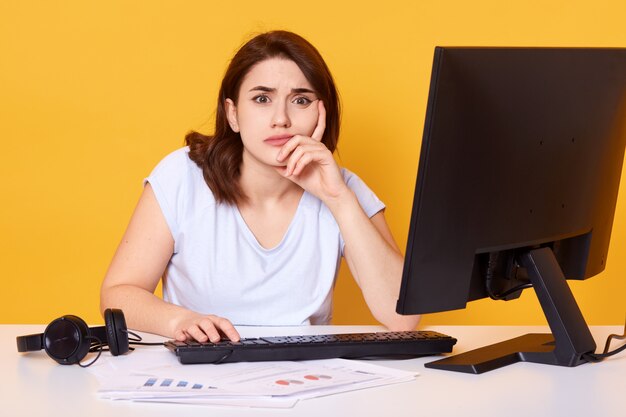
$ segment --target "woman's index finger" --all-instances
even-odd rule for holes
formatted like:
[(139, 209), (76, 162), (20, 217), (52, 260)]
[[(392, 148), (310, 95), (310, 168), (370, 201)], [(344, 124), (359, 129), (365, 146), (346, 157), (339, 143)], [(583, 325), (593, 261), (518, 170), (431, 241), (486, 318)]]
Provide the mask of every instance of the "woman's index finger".
[(324, 104), (322, 100), (318, 100), (318, 110), (319, 114), (317, 124), (315, 129), (311, 136), (314, 140), (320, 141), (322, 140), (326, 125), (326, 112)]

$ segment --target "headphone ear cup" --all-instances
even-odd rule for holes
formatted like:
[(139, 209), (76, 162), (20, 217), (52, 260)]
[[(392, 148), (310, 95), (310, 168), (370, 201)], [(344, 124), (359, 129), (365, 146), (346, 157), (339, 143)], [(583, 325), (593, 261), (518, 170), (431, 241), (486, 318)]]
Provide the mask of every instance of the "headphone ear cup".
[(124, 315), (121, 309), (106, 309), (104, 314), (107, 339), (107, 343), (110, 351), (113, 356), (121, 355), (129, 351), (129, 346), (128, 333)]
[(89, 328), (83, 320), (76, 316), (70, 315), (66, 315), (55, 320), (49, 324), (43, 334), (43, 346), (47, 354), (53, 359), (59, 363), (68, 365), (78, 363), (86, 356), (90, 348)]

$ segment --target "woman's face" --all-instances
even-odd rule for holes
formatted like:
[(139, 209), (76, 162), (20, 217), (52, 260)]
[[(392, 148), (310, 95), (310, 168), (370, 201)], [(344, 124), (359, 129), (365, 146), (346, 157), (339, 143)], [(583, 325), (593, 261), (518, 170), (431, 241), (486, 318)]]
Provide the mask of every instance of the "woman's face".
[(285, 162), (280, 163), (275, 159), (281, 147), (294, 135), (311, 136), (317, 124), (318, 118), (318, 97), (310, 84), (295, 62), (284, 58), (272, 58), (261, 62), (252, 67), (242, 82), (237, 103), (227, 98), (226, 108), (229, 124), (234, 131), (240, 133), (244, 148), (244, 161), (255, 161), (272, 166), (284, 166)]

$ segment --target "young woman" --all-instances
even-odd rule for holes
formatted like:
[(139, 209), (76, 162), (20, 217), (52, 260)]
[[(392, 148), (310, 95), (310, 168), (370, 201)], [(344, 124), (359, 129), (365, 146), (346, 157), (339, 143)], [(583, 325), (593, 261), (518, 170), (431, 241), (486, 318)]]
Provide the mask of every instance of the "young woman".
[[(104, 280), (101, 291), (101, 309), (122, 308), (129, 327), (174, 338), (218, 341), (221, 334), (235, 341), (240, 339), (234, 325), (280, 325), (327, 324), (331, 317), (333, 287), (343, 255), (375, 318), (392, 330), (414, 329), (420, 317), (395, 314), (403, 261), (384, 218), (384, 205), (356, 175), (338, 167), (332, 155), (338, 141), (340, 113), (338, 99), (332, 76), (318, 51), (307, 41), (291, 32), (273, 31), (254, 37), (237, 52), (226, 71), (218, 98), (215, 133), (212, 137), (193, 132), (186, 136), (187, 147), (177, 150), (162, 160), (146, 180), (144, 190)], [(163, 281), (163, 300), (153, 294), (161, 277)]]

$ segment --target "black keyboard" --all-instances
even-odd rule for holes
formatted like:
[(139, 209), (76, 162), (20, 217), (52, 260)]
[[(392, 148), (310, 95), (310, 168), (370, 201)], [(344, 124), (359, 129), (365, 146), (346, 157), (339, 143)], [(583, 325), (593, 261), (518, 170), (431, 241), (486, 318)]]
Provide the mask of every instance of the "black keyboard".
[(165, 342), (165, 346), (177, 355), (181, 364), (219, 363), (265, 361), (283, 361), (337, 358), (357, 359), (370, 358), (402, 358), (438, 354), (451, 351), (456, 339), (443, 334), (431, 331), (406, 331), (404, 332), (388, 332), (290, 336), (278, 337), (244, 338), (237, 342), (223, 340), (217, 343), (189, 341), (182, 342), (172, 340)]

